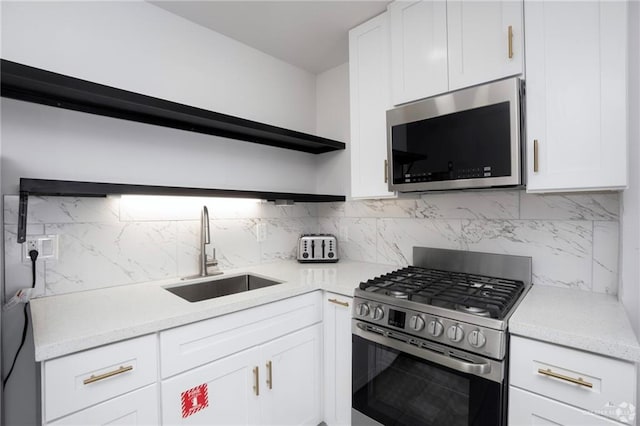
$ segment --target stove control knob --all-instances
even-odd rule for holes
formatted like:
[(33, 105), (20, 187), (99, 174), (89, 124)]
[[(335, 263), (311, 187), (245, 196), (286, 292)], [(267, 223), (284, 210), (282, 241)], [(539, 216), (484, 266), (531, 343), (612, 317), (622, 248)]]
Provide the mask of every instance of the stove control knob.
[(367, 303), (360, 303), (356, 308), (356, 312), (358, 316), (365, 316), (365, 317), (369, 315), (370, 309)]
[(410, 318), (409, 327), (415, 331), (421, 331), (425, 326), (425, 321), (420, 316), (416, 315), (415, 315)]
[(476, 348), (480, 348), (484, 346), (486, 342), (486, 338), (480, 330), (474, 330), (469, 334), (468, 339), (470, 345)]
[(447, 333), (447, 337), (453, 342), (459, 342), (463, 339), (464, 335), (464, 331), (463, 330), (460, 326), (456, 325), (453, 325), (448, 328)]
[(435, 337), (439, 337), (443, 332), (444, 328), (441, 322), (437, 320), (433, 320), (429, 322), (427, 329), (430, 334)]
[(375, 307), (371, 314), (372, 319), (375, 320), (379, 320), (383, 318), (384, 316), (384, 311), (382, 307), (380, 306), (376, 306), (378, 307)]

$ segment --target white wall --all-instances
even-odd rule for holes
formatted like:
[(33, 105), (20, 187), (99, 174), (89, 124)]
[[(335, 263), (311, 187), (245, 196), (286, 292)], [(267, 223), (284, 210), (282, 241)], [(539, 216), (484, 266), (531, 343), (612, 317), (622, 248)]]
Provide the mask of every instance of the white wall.
[(310, 133), (315, 132), (315, 76), (309, 73), (224, 36), (192, 23), (146, 2), (133, 0), (124, 2), (24, 2), (2, 1), (2, 58), (101, 83), (211, 110)]
[(1, 138), (3, 142), (2, 163), (3, 194), (17, 194), (19, 177), (72, 180), (238, 189), (248, 189), (310, 193), (315, 192), (315, 157), (310, 154), (178, 130), (88, 114), (2, 98)]
[(627, 311), (637, 335), (640, 333), (640, 193), (640, 131), (640, 33), (638, 26), (640, 19), (640, 1), (631, 1), (629, 5), (629, 69), (628, 73), (629, 119), (629, 188), (623, 192), (621, 204), (622, 208), (621, 225), (621, 284), (620, 299)]
[(345, 142), (347, 146), (346, 150), (327, 153), (317, 156), (317, 192), (331, 194), (350, 194), (349, 145), (350, 134), (349, 83), (349, 71), (348, 62), (318, 75), (316, 85), (316, 109), (317, 135)]

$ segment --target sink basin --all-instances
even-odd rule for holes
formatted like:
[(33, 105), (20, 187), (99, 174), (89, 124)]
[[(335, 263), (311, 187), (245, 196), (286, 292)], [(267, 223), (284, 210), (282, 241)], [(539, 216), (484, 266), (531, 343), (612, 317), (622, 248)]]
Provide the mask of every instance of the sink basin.
[(195, 302), (253, 290), (282, 283), (268, 279), (249, 274), (230, 277), (220, 278), (213, 280), (164, 288), (168, 291), (190, 302)]

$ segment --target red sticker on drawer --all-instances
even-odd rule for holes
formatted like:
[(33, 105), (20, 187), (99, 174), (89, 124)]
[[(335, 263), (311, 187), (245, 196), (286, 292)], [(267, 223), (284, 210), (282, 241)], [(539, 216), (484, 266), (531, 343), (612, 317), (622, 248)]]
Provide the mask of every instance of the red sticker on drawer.
[(207, 407), (208, 407), (208, 388), (206, 383), (185, 391), (181, 395), (182, 418), (186, 418), (199, 411)]

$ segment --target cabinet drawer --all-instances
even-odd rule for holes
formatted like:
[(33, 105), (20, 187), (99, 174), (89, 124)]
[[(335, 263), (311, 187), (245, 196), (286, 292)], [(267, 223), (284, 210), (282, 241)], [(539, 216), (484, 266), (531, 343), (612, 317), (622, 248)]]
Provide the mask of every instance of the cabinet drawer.
[(108, 345), (44, 362), (42, 367), (44, 410), (44, 419), (49, 421), (70, 413), (155, 382), (157, 378), (157, 338), (155, 334)]
[(114, 424), (121, 425), (159, 425), (158, 388), (155, 384), (115, 398), (108, 401), (62, 418), (47, 424), (64, 426), (71, 425), (81, 425), (85, 426)]
[(590, 353), (524, 338), (513, 336), (511, 342), (510, 384), (592, 412), (601, 413), (610, 417), (615, 415), (609, 407), (627, 403), (635, 404), (636, 369), (635, 364)]
[(164, 331), (160, 333), (161, 365), (161, 377), (165, 378), (260, 344), (316, 323), (322, 321), (321, 291), (311, 293), (268, 304)]
[(509, 415), (508, 424), (511, 426), (539, 425), (586, 426), (598, 426), (602, 425), (613, 426), (621, 426), (621, 424), (596, 415), (591, 413), (514, 387), (510, 387), (509, 392)]

